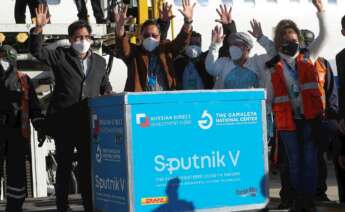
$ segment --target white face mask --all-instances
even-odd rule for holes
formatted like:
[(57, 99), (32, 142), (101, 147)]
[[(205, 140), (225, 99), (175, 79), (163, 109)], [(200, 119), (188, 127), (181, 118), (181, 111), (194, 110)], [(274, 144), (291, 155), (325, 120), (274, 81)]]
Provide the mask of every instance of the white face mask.
[(80, 40), (82, 41), (77, 41), (72, 44), (73, 49), (77, 51), (78, 53), (83, 54), (87, 53), (89, 51), (91, 44), (91, 42), (87, 40)]
[(143, 46), (148, 52), (152, 52), (159, 44), (159, 41), (154, 38), (150, 37), (146, 38), (145, 38), (143, 42)]
[(229, 48), (229, 52), (232, 60), (238, 60), (242, 57), (243, 53), (243, 51), (240, 47), (234, 46), (230, 46)]
[(0, 64), (5, 72), (9, 70), (10, 66), (10, 62), (8, 60), (4, 59), (0, 59)]
[(190, 45), (192, 46), (188, 46), (185, 50), (186, 55), (190, 58), (196, 58), (200, 55), (202, 51), (200, 46), (194, 45)]

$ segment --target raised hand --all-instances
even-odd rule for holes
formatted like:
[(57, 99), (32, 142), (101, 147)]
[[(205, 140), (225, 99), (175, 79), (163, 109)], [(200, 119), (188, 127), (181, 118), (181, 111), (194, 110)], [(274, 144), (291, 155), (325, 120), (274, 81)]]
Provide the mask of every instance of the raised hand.
[(318, 12), (320, 12), (324, 11), (324, 6), (322, 0), (312, 0), (313, 5), (317, 8)]
[(232, 13), (232, 7), (228, 8), (230, 9), (228, 10), (226, 5), (220, 5), (220, 8), (216, 10), (219, 16), (219, 19), (216, 19), (215, 21), (225, 25), (227, 24), (231, 24), (232, 22), (232, 16), (231, 11)]
[(127, 17), (127, 13), (128, 7), (127, 5), (118, 5), (113, 11), (114, 20), (115, 20), (116, 27), (115, 28), (117, 37), (118, 36), (123, 36), (125, 32), (124, 26), (125, 24), (131, 17)]
[(169, 21), (173, 18), (175, 17), (172, 12), (172, 5), (169, 5), (166, 1), (162, 6), (162, 7), (159, 11), (160, 19), (164, 21)]
[(35, 8), (36, 16), (36, 27), (42, 28), (44, 26), (48, 23), (49, 23), (49, 19), (51, 18), (47, 17), (48, 11), (48, 7), (43, 4), (39, 4), (37, 8)]
[(261, 24), (261, 23), (254, 19), (250, 22), (252, 30), (252, 31), (249, 30), (248, 32), (254, 37), (257, 39), (260, 39), (263, 35)]
[(222, 34), (222, 30), (221, 27), (216, 26), (214, 29), (213, 31), (212, 29), (212, 42), (213, 44), (218, 43), (222, 43), (225, 36), (225, 35)]
[(179, 12), (184, 16), (184, 20), (187, 22), (191, 22), (193, 19), (193, 12), (194, 8), (196, 5), (196, 4), (195, 2), (192, 6), (190, 3), (190, 0), (182, 0), (183, 10), (179, 9)]

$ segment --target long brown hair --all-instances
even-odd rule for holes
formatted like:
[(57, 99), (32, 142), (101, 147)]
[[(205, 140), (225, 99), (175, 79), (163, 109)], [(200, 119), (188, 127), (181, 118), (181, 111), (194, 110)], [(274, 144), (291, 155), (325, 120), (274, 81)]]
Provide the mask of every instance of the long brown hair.
[(283, 19), (285, 20), (281, 20), (277, 25), (275, 29), (274, 36), (274, 43), (277, 49), (279, 48), (284, 41), (284, 39), (283, 38), (287, 30), (287, 29), (291, 29), (295, 31), (297, 33), (299, 42), (301, 43), (303, 40), (300, 30), (297, 26), (296, 23), (291, 20), (287, 19)]

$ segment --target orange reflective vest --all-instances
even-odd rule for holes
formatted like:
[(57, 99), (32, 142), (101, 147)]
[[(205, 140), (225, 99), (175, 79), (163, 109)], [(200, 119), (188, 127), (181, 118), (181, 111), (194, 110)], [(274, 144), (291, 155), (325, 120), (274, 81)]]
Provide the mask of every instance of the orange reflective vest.
[[(317, 62), (315, 64), (309, 59), (304, 56), (304, 54), (300, 54), (296, 59), (296, 66), (298, 74), (298, 80), (301, 92), (303, 107), (304, 115), (305, 119), (309, 120), (315, 118), (319, 116), (324, 112), (325, 104), (325, 93), (323, 87), (321, 87), (319, 80), (318, 72), (323, 72), (323, 71)], [(273, 104), (272, 110), (273, 110), (275, 117), (275, 121), (277, 130), (281, 130), (292, 131), (296, 130), (294, 119), (294, 113), (292, 105), (290, 100), (286, 83), (284, 76), (284, 64), (282, 60), (276, 64), (275, 69), (271, 76), (272, 83), (274, 95)]]
[(17, 77), (19, 81), (21, 93), (22, 93), (21, 98), (21, 109), (20, 107), (21, 113), (21, 130), (23, 137), (27, 139), (30, 143), (31, 130), (30, 126), (29, 113), (29, 92), (30, 86), (29, 84), (27, 75), (23, 73), (17, 71)]

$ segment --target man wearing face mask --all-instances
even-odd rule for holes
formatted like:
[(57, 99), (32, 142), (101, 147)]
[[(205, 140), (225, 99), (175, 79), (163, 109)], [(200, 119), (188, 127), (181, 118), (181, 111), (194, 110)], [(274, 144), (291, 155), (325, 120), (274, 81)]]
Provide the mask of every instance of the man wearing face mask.
[(272, 106), (274, 114), (276, 127), (287, 158), (289, 173), (290, 184), (292, 188), (292, 193), (293, 203), (291, 211), (303, 211), (312, 212), (316, 211), (314, 200), (316, 192), (317, 182), (317, 161), (318, 147), (316, 143), (316, 130), (320, 129), (321, 122), (325, 117), (326, 101), (325, 92), (323, 88), (319, 86), (318, 73), (322, 72), (323, 67), (317, 61), (318, 55), (323, 46), (327, 37), (327, 31), (324, 14), (323, 4), (321, 0), (313, 0), (313, 4), (317, 8), (320, 28), (320, 35), (309, 46), (306, 51), (300, 51), (300, 46), (302, 39), (300, 31), (295, 23), (290, 20), (283, 20), (279, 22), (275, 30), (274, 45), (275, 48), (271, 48), (269, 52), (277, 52), (278, 56), (274, 60), (269, 62), (272, 72), (271, 77), (273, 92)]
[(201, 47), (201, 34), (197, 33), (198, 32), (193, 31), (189, 45), (185, 50), (184, 54), (177, 58), (174, 62), (176, 73), (176, 82), (178, 90), (191, 90), (208, 89), (212, 89), (214, 85), (214, 80), (212, 76), (208, 74), (205, 68), (205, 61), (207, 52), (203, 53)]
[[(189, 42), (190, 36), (192, 31), (191, 27), (193, 20), (193, 11), (195, 4), (191, 5), (189, 0), (183, 0), (183, 10), (180, 10), (184, 17), (185, 22), (181, 31), (174, 41), (165, 41), (161, 42), (160, 32), (155, 21), (149, 20), (144, 23), (141, 28), (141, 33), (140, 37), (141, 41), (140, 45), (134, 45), (129, 42), (128, 36), (125, 32), (124, 25), (127, 19), (127, 7), (118, 7), (114, 14), (114, 19), (116, 23), (116, 29), (117, 43), (119, 46), (121, 59), (125, 62), (128, 68), (128, 76), (125, 88), (126, 91), (133, 91), (137, 92), (144, 91), (154, 91), (171, 90), (176, 89), (176, 81), (173, 61), (181, 52)], [(171, 9), (171, 7), (166, 7), (162, 9)]]
[(87, 109), (84, 103), (86, 99), (102, 95), (110, 94), (112, 90), (106, 71), (106, 63), (105, 59), (95, 53), (90, 49), (91, 43), (91, 28), (85, 21), (76, 21), (69, 26), (68, 31), (71, 47), (67, 48), (59, 47), (55, 50), (51, 50), (47, 48), (43, 47), (43, 40), (42, 31), (44, 26), (49, 21), (46, 17), (47, 10), (42, 4), (36, 9), (37, 17), (36, 27), (31, 30), (29, 45), (30, 53), (43, 63), (51, 67), (56, 80), (54, 89), (48, 112), (48, 118), (53, 120), (53, 128), (49, 130), (55, 141), (57, 162), (56, 193), (57, 211), (64, 212), (68, 210), (68, 195), (73, 153), (75, 147), (78, 152), (78, 161), (80, 177), (81, 190), (85, 211), (89, 212), (92, 211), (91, 201), (91, 178), (89, 153), (90, 149), (88, 135), (88, 130)]
[[(212, 89), (214, 86), (214, 78), (206, 71), (205, 62), (208, 52), (202, 52), (201, 48), (202, 40), (202, 35), (194, 31), (193, 30), (190, 42), (186, 49), (184, 53), (176, 59), (174, 63), (176, 72), (176, 77), (177, 89), (191, 90), (200, 89)], [(222, 24), (222, 26), (226, 38), (232, 34), (236, 32), (236, 27), (235, 23), (232, 19), (232, 13), (231, 15), (232, 7), (228, 10), (226, 5), (220, 5), (220, 8), (216, 10), (220, 18), (215, 21)], [(220, 55), (222, 55), (223, 50), (222, 48), (228, 48), (227, 42), (224, 42), (223, 46), (220, 50)]]
[(7, 183), (6, 190), (7, 199), (6, 212), (18, 212), (22, 211), (22, 206), (26, 196), (25, 177), (25, 157), (29, 154), (28, 150), (30, 146), (30, 139), (31, 135), (30, 128), (30, 119), (35, 129), (41, 131), (42, 123), (44, 117), (41, 110), (38, 99), (35, 92), (34, 87), (29, 77), (22, 73), (17, 71), (16, 61), (17, 53), (11, 46), (6, 45), (4, 46), (0, 46), (0, 95), (1, 99), (0, 106), (0, 148), (0, 152), (4, 152), (6, 155), (6, 163)]
[[(319, 152), (318, 150), (318, 175), (316, 197), (315, 196), (316, 201), (330, 201), (326, 194), (327, 188), (327, 165), (324, 157), (326, 152), (328, 153), (331, 151), (335, 158), (337, 154), (336, 146), (337, 124), (336, 119), (338, 116), (339, 103), (338, 105), (338, 90), (330, 63), (325, 58), (319, 57), (315, 62), (318, 66), (324, 68), (318, 69), (318, 79), (319, 87), (323, 89), (326, 97), (324, 118), (321, 122), (320, 128), (315, 130)], [(280, 192), (281, 200), (281, 209), (285, 208), (292, 202), (291, 191), (291, 185), (289, 185), (289, 176), (288, 164), (281, 163), (281, 178), (282, 188)], [(300, 51), (308, 55), (308, 49), (315, 39), (314, 32), (302, 28), (301, 33), (303, 40)], [(286, 158), (282, 161), (288, 161), (284, 151), (281, 151), (281, 157)], [(336, 165), (336, 159), (335, 160), (334, 159)]]
[[(221, 32), (220, 28), (217, 25), (212, 32), (212, 41), (206, 60), (206, 68), (209, 74), (216, 78), (215, 89), (230, 89), (253, 88), (259, 87), (269, 89), (269, 74), (265, 70), (265, 62), (274, 55), (255, 55), (250, 58), (250, 52), (254, 44), (249, 34), (242, 32), (234, 33), (228, 36), (227, 42), (229, 46), (228, 50), (230, 55), (226, 57), (218, 57), (220, 48), (222, 44), (224, 36)], [(265, 43), (268, 38), (264, 36), (260, 36), (259, 42)], [(254, 32), (251, 33), (258, 33), (259, 28), (253, 28)], [(251, 25), (257, 24), (254, 20)]]
[[(233, 33), (228, 35), (225, 42), (228, 46), (228, 54), (218, 51), (223, 44), (224, 35), (222, 35), (220, 28), (217, 26), (212, 32), (212, 40), (205, 63), (207, 72), (216, 79), (214, 89), (227, 89), (260, 88), (265, 88), (268, 100), (266, 106), (267, 116), (267, 135), (269, 141), (273, 136), (273, 129), (271, 104), (269, 104), (270, 100), (272, 97), (272, 87), (270, 78), (270, 74), (265, 65), (266, 61), (275, 56), (275, 53), (271, 54), (256, 55), (250, 56), (250, 52), (253, 47), (253, 42), (251, 38), (247, 33), (241, 32)], [(263, 35), (260, 23), (255, 20), (251, 21), (252, 31), (249, 31), (251, 35), (255, 37), (259, 43), (261, 45), (268, 51), (272, 48), (270, 40), (265, 36)]]
[[(327, 165), (325, 159), (325, 153), (332, 151), (332, 155), (336, 158), (338, 154), (336, 148), (337, 143), (336, 139), (337, 133), (337, 122), (339, 107), (338, 94), (338, 90), (337, 86), (331, 65), (326, 59), (322, 57), (318, 57), (315, 62), (318, 67), (323, 67), (318, 69), (318, 77), (319, 87), (323, 89), (325, 97), (324, 119), (321, 121), (320, 130), (315, 130), (317, 139), (318, 149), (318, 178), (316, 198), (317, 201), (330, 201), (326, 194), (327, 188)], [(308, 54), (308, 49), (309, 47), (315, 39), (315, 34), (311, 31), (306, 29), (302, 29), (301, 32), (303, 38), (303, 42), (301, 52), (304, 52)], [(337, 160), (335, 158), (335, 166)]]

